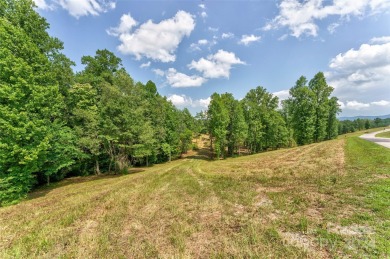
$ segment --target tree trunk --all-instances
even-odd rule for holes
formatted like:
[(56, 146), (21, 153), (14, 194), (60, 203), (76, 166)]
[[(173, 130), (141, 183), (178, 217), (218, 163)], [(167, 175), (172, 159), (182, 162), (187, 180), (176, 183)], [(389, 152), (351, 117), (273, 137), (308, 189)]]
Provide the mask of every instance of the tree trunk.
[(228, 149), (227, 154), (230, 158), (233, 154), (233, 146), (230, 144), (228, 144)]
[(99, 175), (101, 174), (100, 170), (99, 163), (98, 159), (96, 159), (95, 172), (98, 176)]
[(51, 176), (47, 175), (47, 185), (50, 185), (50, 177)]
[(211, 150), (210, 155), (210, 159), (213, 159), (213, 150), (214, 152), (213, 147), (213, 139), (211, 133), (210, 136), (210, 152)]

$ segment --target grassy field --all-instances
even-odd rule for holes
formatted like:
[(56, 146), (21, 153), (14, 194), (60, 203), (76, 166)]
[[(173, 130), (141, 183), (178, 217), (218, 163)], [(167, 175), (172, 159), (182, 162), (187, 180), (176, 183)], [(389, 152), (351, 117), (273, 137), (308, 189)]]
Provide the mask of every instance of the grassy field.
[(352, 136), (301, 147), (218, 161), (208, 161), (205, 156), (195, 154), (184, 159), (147, 168), (132, 169), (129, 174), (121, 176), (76, 178), (68, 179), (50, 188), (41, 189), (31, 194), (30, 199), (13, 206), (0, 208), (0, 258), (148, 258), (152, 257), (173, 258), (220, 258), (233, 257), (290, 258), (375, 257), (390, 257), (390, 150), (370, 142)]
[(388, 132), (384, 132), (376, 134), (376, 137), (390, 138), (390, 131), (386, 131)]

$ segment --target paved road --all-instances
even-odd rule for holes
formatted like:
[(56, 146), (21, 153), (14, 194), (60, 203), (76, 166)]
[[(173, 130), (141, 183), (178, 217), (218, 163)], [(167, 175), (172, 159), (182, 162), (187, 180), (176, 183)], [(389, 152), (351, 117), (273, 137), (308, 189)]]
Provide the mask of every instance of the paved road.
[(360, 136), (360, 138), (373, 142), (374, 142), (385, 147), (390, 148), (390, 138), (385, 138), (375, 137), (376, 134), (383, 132), (390, 131), (390, 129), (385, 129), (387, 130), (384, 130), (376, 132), (365, 134)]

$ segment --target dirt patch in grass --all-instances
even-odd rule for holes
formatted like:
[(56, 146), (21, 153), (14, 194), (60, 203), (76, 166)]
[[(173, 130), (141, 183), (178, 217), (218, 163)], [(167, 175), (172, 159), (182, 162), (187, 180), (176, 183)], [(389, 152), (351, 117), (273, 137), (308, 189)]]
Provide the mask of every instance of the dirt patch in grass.
[(331, 223), (330, 222), (327, 226), (327, 231), (333, 233), (338, 234), (344, 236), (350, 236), (357, 237), (370, 235), (374, 233), (374, 232), (371, 228), (367, 226), (359, 225), (354, 224), (349, 226), (342, 226)]
[(258, 195), (255, 200), (254, 206), (257, 207), (268, 207), (272, 206), (273, 202), (273, 201), (266, 196), (264, 195)]
[(314, 238), (308, 235), (302, 234), (303, 233), (287, 232), (279, 232), (279, 233), (283, 240), (285, 242), (289, 245), (298, 247), (298, 248), (302, 249), (307, 252), (310, 258), (331, 258), (331, 256), (324, 250), (319, 248), (319, 247)]

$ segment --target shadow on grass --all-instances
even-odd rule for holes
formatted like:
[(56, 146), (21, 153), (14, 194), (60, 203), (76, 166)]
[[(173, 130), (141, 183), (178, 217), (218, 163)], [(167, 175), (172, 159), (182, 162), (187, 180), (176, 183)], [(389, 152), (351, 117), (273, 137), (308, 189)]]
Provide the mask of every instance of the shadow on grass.
[(115, 174), (111, 173), (106, 173), (99, 175), (83, 176), (79, 176), (66, 178), (58, 182), (54, 182), (49, 185), (43, 185), (38, 187), (29, 193), (27, 199), (25, 200), (32, 200), (38, 198), (43, 197), (51, 191), (57, 188), (64, 187), (73, 184), (77, 184), (81, 183), (94, 181), (104, 179), (118, 178), (121, 177), (128, 175), (140, 173), (145, 171), (145, 169), (139, 168), (129, 168), (127, 172), (125, 173), (119, 173)]

